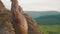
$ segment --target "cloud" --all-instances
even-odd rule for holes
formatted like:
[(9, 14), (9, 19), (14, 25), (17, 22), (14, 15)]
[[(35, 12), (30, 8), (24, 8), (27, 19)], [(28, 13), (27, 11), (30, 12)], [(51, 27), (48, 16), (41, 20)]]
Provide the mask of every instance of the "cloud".
[[(59, 0), (37, 0), (37, 1), (36, 0), (31, 0), (30, 1), (28, 0), (28, 2), (27, 1), (25, 3), (23, 1), (21, 5), (23, 7), (24, 11), (46, 11), (46, 10), (56, 10), (56, 11), (60, 11), (60, 7), (59, 7), (60, 6), (60, 1)], [(32, 1), (32, 2), (31, 2)]]
[(60, 0), (24, 0), (20, 1), (20, 0), (18, 1), (23, 4), (35, 3), (59, 3), (60, 1)]
[(26, 11), (41, 11), (52, 10), (58, 10), (58, 12), (60, 7), (55, 5), (36, 5), (32, 4), (34, 5), (29, 4), (31, 5), (26, 5), (22, 6), (25, 12)]
[[(26, 11), (38, 11), (51, 10), (55, 10), (60, 11), (60, 0), (17, 0), (19, 1), (19, 5), (21, 5), (25, 12)], [(6, 7), (6, 8), (10, 9), (11, 8), (11, 4), (10, 0), (2, 0), (2, 1)]]

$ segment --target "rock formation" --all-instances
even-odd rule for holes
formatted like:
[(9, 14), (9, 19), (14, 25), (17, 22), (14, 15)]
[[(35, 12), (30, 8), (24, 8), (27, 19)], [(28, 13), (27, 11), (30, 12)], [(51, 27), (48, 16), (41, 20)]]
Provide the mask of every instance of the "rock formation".
[(29, 17), (29, 15), (24, 13), (23, 15), (24, 15), (27, 21), (28, 25), (28, 34), (42, 34), (42, 32), (41, 32), (37, 23), (33, 18), (32, 19), (30, 15)]
[(0, 34), (14, 34), (14, 32), (15, 34), (14, 29), (11, 23), (9, 14), (9, 10), (6, 9), (4, 5), (1, 1), (1, 0), (0, 1)]
[[(18, 5), (17, 1), (16, 3), (15, 0), (13, 1), (13, 0), (12, 1), (13, 3), (12, 4), (12, 8), (10, 12), (8, 9), (6, 9), (4, 5), (1, 1), (1, 0), (0, 1), (0, 34), (42, 34), (40, 30), (39, 31), (39, 27), (35, 20), (30, 17), (32, 16), (28, 16), (30, 15), (24, 13), (22, 8), (19, 6), (14, 5), (14, 3), (15, 1), (15, 5), (17, 3)], [(25, 20), (28, 22), (24, 22)], [(25, 19), (24, 21), (22, 20)], [(24, 24), (24, 23), (25, 23), (25, 27)], [(16, 8), (13, 8), (14, 7)], [(15, 11), (15, 9), (16, 9), (16, 10)], [(14, 12), (13, 13), (13, 11), (14, 11)], [(21, 17), (21, 15), (22, 15), (22, 16)], [(18, 16), (18, 17), (17, 18), (17, 16)], [(20, 19), (19, 20), (19, 18), (20, 18)], [(22, 25), (21, 26), (21, 24), (22, 24)], [(28, 31), (27, 32), (27, 30), (28, 30)]]
[(20, 13), (21, 11), (21, 9), (19, 13), (19, 11), (18, 7), (19, 9), (18, 1), (16, 0), (11, 0), (12, 4), (11, 6), (11, 10), (13, 17), (13, 19), (14, 23), (13, 23), (15, 30), (15, 34), (28, 34), (28, 27), (27, 22), (24, 16)]

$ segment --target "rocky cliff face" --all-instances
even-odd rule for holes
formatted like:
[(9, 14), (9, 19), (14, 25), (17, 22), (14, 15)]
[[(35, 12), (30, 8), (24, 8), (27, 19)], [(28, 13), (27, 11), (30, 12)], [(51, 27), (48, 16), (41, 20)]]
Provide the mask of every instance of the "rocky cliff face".
[(10, 15), (9, 17), (9, 12), (7, 10), (3, 9), (0, 11), (0, 34), (13, 34), (14, 33), (14, 29), (12, 23), (11, 25)]
[(33, 18), (30, 18), (32, 17), (27, 14), (23, 14), (25, 17), (27, 21), (28, 26), (28, 30), (29, 30), (28, 34), (42, 34), (42, 32), (41, 32), (37, 23)]
[[(13, 21), (11, 17), (12, 17), (11, 14), (11, 12), (5, 8), (5, 7), (1, 1), (0, 2), (0, 34), (15, 34), (15, 30), (13, 25), (12, 22)], [(35, 20), (31, 18), (32, 17), (24, 13), (23, 14), (27, 21), (28, 27), (28, 34), (42, 34), (40, 30), (39, 29), (38, 25)]]
[(13, 26), (11, 23), (10, 17), (10, 13), (9, 10), (6, 9), (4, 5), (1, 1), (1, 0), (0, 1), (0, 34), (15, 34)]

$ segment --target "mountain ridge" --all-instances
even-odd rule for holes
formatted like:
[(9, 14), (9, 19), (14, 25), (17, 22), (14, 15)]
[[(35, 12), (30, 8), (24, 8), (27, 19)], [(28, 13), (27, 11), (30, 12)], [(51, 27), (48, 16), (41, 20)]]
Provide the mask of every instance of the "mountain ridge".
[(50, 11), (40, 12), (36, 12), (31, 11), (27, 12), (24, 13), (26, 13), (36, 20), (38, 24), (43, 25), (60, 25), (60, 12), (54, 11)]
[(32, 18), (36, 18), (40, 16), (52, 15), (56, 15), (60, 14), (60, 12), (54, 11), (40, 11), (42, 12), (34, 11), (25, 11), (25, 13), (26, 13), (32, 17)]

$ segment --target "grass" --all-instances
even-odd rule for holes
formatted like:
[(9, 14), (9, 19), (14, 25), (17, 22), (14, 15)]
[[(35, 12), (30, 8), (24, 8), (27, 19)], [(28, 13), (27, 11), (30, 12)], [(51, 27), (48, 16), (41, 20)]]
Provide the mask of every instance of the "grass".
[(40, 28), (43, 33), (44, 31), (44, 34), (60, 34), (60, 25), (40, 25)]

